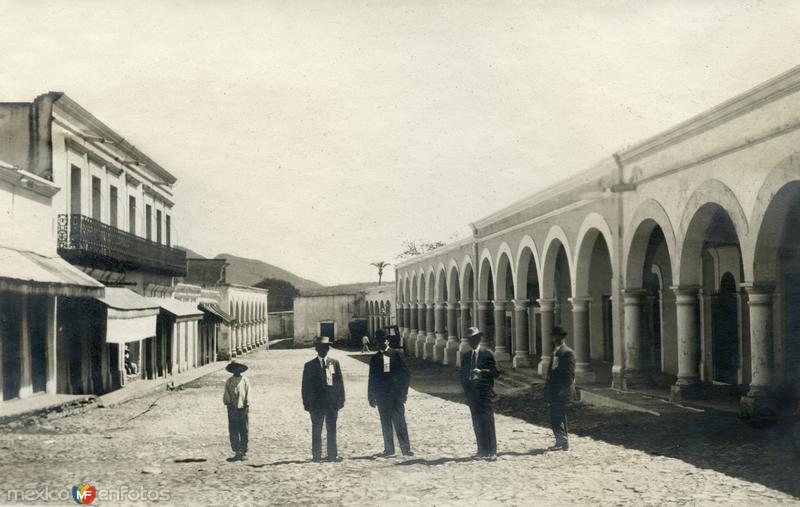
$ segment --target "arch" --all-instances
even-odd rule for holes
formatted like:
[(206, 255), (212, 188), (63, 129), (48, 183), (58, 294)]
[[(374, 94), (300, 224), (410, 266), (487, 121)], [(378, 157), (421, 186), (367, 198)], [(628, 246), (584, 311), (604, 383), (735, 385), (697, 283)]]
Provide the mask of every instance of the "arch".
[(749, 228), (746, 216), (737, 198), (731, 189), (718, 180), (712, 179), (704, 182), (695, 190), (688, 200), (683, 212), (680, 225), (683, 236), (682, 240), (681, 255), (675, 260), (678, 264), (677, 272), (679, 284), (698, 284), (700, 276), (696, 264), (691, 261), (699, 259), (703, 245), (703, 237), (712, 221), (718, 219), (717, 209), (724, 211), (728, 218), (732, 222), (738, 243), (741, 244), (741, 238), (747, 238)]
[[(717, 235), (717, 243), (722, 244), (735, 245), (740, 253), (741, 237), (735, 223), (725, 208), (714, 202), (707, 202), (697, 209), (694, 216), (688, 224), (678, 261), (679, 269), (677, 273), (679, 285), (703, 286), (703, 275), (701, 270), (703, 254), (709, 234)], [(739, 270), (741, 270), (741, 256), (739, 252)]]
[(598, 237), (602, 237), (605, 242), (612, 269), (612, 280), (614, 276), (613, 265), (615, 267), (613, 241), (611, 231), (605, 219), (597, 213), (591, 213), (586, 216), (579, 229), (577, 241), (575, 264), (575, 279), (573, 283), (573, 293), (577, 296), (587, 296), (589, 289), (589, 279), (593, 253)]
[(460, 283), (458, 266), (454, 258), (448, 263), (447, 282), (447, 291), (450, 301), (456, 301), (457, 294), (460, 294)]
[(477, 280), (477, 285), (476, 289), (478, 293), (478, 299), (489, 300), (494, 295), (489, 293), (489, 288), (490, 282), (493, 286), (495, 276), (493, 271), (494, 267), (491, 254), (485, 247), (481, 254), (478, 267)]
[(410, 277), (410, 285), (409, 290), (410, 288), (409, 296), (410, 294), (409, 301), (412, 303), (418, 301), (418, 290), (417, 292), (418, 282), (417, 284), (418, 277), (413, 272)]
[(781, 241), (782, 230), (776, 229), (776, 224), (785, 221), (791, 205), (800, 193), (800, 152), (796, 152), (781, 161), (767, 176), (759, 189), (750, 221), (751, 234), (743, 248), (745, 279), (760, 283), (776, 283), (776, 262), (764, 262), (772, 257), (776, 247)]
[(435, 295), (435, 285), (436, 275), (432, 266), (429, 266), (427, 272), (426, 276), (425, 299), (426, 303), (433, 303)]
[(529, 265), (532, 258), (536, 274), (537, 285), (541, 286), (541, 264), (536, 244), (530, 235), (525, 235), (520, 241), (516, 254), (517, 263), (515, 281), (515, 298), (519, 299), (523, 299), (528, 296), (524, 293), (525, 291), (527, 282)]
[[(475, 269), (473, 260), (470, 254), (466, 254), (462, 260), (461, 265), (459, 272), (460, 277), (459, 279), (460, 287), (460, 291), (462, 295), (466, 294), (467, 290), (467, 285), (468, 280), (467, 276), (470, 275), (474, 276)], [(474, 293), (472, 297), (474, 300)], [(474, 279), (473, 282), (474, 285)]]
[(424, 303), (425, 301), (426, 280), (424, 271), (421, 267), (418, 273), (417, 293), (417, 303)]
[(542, 296), (551, 298), (555, 296), (555, 280), (556, 262), (560, 247), (563, 247), (566, 256), (572, 292), (574, 293), (574, 269), (572, 261), (572, 256), (567, 236), (561, 227), (555, 225), (550, 228), (544, 244), (542, 274), (540, 288), (540, 292)]
[(434, 297), (434, 301), (443, 301), (445, 297), (447, 282), (447, 273), (444, 264), (440, 262), (436, 267), (435, 276)]
[[(515, 272), (513, 258), (510, 249), (506, 243), (502, 243), (498, 251), (496, 263), (494, 270), (495, 275), (494, 292), (494, 300), (506, 300), (514, 297), (515, 292)], [(507, 289), (509, 282), (511, 285), (511, 289), (509, 292)]]
[(476, 299), (475, 275), (472, 263), (470, 262), (465, 264), (460, 274), (461, 284), (460, 293), (463, 300), (472, 300)]
[(674, 266), (675, 264), (676, 240), (671, 221), (661, 204), (655, 200), (649, 199), (640, 204), (636, 209), (626, 229), (627, 233), (624, 242), (624, 248), (627, 253), (625, 272), (625, 287), (630, 288), (643, 288), (643, 272), (649, 239), (656, 227), (660, 228), (664, 236), (670, 261), (671, 272), (675, 272)]

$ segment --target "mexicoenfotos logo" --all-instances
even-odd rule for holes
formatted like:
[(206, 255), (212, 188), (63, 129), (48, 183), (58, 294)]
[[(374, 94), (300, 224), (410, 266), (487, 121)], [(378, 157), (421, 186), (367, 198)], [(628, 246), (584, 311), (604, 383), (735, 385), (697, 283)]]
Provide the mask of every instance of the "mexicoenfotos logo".
[(80, 505), (88, 504), (92, 503), (96, 496), (96, 490), (94, 486), (85, 483), (81, 483), (72, 487), (72, 496), (76, 503)]

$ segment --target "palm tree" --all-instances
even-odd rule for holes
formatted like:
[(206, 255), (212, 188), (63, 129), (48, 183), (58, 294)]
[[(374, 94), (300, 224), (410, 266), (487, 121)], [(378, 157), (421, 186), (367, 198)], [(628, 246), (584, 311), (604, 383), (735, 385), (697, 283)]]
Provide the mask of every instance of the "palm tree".
[(391, 265), (390, 263), (383, 261), (378, 261), (370, 264), (370, 265), (374, 266), (378, 269), (379, 285), (381, 285), (383, 270), (387, 267)]

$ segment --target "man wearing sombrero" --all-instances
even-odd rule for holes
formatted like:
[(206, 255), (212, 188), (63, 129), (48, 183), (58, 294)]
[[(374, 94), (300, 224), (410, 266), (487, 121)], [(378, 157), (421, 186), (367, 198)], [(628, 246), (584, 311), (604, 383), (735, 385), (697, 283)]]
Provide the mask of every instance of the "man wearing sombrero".
[(235, 455), (227, 460), (231, 461), (241, 461), (246, 459), (248, 443), (248, 413), (250, 401), (250, 381), (241, 374), (249, 368), (244, 364), (232, 359), (225, 369), (233, 375), (226, 381), (223, 399), (223, 403), (227, 406), (230, 443)]
[(304, 367), (301, 392), (304, 408), (310, 415), (312, 426), (312, 457), (314, 462), (321, 462), (321, 441), (322, 427), (324, 422), (327, 432), (327, 461), (339, 461), (337, 456), (336, 427), (338, 412), (345, 404), (345, 394), (342, 373), (338, 361), (327, 356), (331, 346), (330, 338), (325, 336), (315, 338), (315, 348), (318, 356), (306, 363)]

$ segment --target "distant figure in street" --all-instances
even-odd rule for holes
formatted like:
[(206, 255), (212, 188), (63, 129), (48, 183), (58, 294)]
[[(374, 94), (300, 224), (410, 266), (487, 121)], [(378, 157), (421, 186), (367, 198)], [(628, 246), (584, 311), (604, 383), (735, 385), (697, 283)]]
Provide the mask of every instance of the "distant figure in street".
[(480, 341), (483, 334), (477, 327), (470, 327), (466, 333), (472, 350), (461, 354), (461, 382), (464, 390), (466, 401), (471, 413), (473, 426), (477, 442), (478, 451), (475, 457), (492, 461), (496, 459), (497, 448), (494, 417), (492, 404), (494, 380), (499, 374), (493, 352), (487, 348), (481, 346)]
[(327, 357), (331, 345), (328, 337), (324, 336), (315, 338), (315, 348), (318, 355), (304, 366), (302, 385), (302, 397), (304, 409), (310, 413), (312, 428), (312, 457), (314, 462), (321, 462), (321, 434), (324, 422), (327, 432), (327, 461), (337, 461), (336, 424), (338, 412), (345, 405), (345, 392), (342, 374), (338, 361)]
[(248, 446), (248, 413), (250, 401), (250, 381), (241, 374), (249, 368), (242, 363), (232, 360), (225, 369), (233, 375), (226, 382), (223, 398), (223, 402), (227, 407), (229, 432), (231, 447), (235, 455), (227, 461), (240, 461), (245, 460)]
[(395, 456), (394, 433), (396, 432), (402, 453), (406, 456), (414, 456), (410, 446), (404, 410), (404, 405), (407, 397), (410, 380), (409, 371), (402, 357), (401, 351), (397, 350), (398, 342), (392, 343), (388, 337), (384, 335), (380, 338), (379, 349), (370, 361), (368, 387), (368, 400), (371, 407), (377, 407), (379, 414), (384, 443), (383, 457)]
[(362, 338), (362, 346), (361, 353), (370, 353), (371, 351), (369, 347), (370, 340), (368, 336), (364, 335)]
[(124, 353), (124, 364), (125, 370), (127, 375), (134, 375), (138, 374), (138, 365), (131, 359), (129, 346), (126, 345)]
[(549, 449), (566, 451), (569, 449), (566, 407), (572, 396), (576, 362), (574, 352), (564, 342), (567, 332), (562, 328), (557, 326), (552, 329), (552, 339), (554, 348), (552, 361), (548, 370), (544, 394), (550, 408), (551, 425), (555, 438), (555, 445)]

